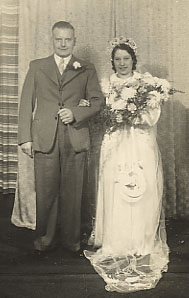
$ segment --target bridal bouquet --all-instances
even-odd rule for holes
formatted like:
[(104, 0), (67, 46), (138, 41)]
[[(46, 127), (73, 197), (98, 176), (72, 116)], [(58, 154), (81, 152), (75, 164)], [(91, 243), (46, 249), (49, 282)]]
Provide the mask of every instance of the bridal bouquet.
[[(116, 129), (124, 126), (124, 124), (135, 125), (136, 120), (141, 118), (142, 113), (147, 112), (153, 109), (159, 108), (159, 106), (168, 100), (170, 95), (174, 94), (176, 92), (182, 92), (171, 87), (167, 80), (151, 76), (149, 73), (142, 74), (136, 73), (131, 78), (124, 82), (118, 79), (111, 79), (109, 84), (105, 83), (102, 83), (102, 87), (106, 96), (107, 101), (105, 108), (103, 112), (103, 120), (105, 125), (109, 132), (115, 131)], [(115, 78), (115, 74), (111, 77)]]

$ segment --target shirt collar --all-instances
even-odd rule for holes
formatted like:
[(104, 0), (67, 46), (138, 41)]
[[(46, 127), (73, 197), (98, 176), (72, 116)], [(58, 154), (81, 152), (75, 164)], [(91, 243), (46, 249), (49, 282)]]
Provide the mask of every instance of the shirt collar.
[(66, 67), (67, 65), (70, 61), (72, 57), (72, 55), (70, 55), (66, 57), (64, 57), (64, 58), (57, 55), (55, 54), (54, 53), (54, 58), (57, 65), (59, 65), (59, 64), (62, 59), (62, 58), (64, 59), (64, 63)]

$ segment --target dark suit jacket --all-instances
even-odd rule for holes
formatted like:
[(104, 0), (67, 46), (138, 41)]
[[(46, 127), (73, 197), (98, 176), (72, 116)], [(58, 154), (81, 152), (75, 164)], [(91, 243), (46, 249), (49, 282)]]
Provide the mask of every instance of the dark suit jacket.
[[(75, 151), (78, 152), (89, 150), (89, 135), (88, 120), (102, 109), (104, 102), (104, 98), (100, 88), (95, 68), (94, 65), (76, 58), (73, 55), (63, 75), (61, 89), (58, 81), (56, 64), (54, 60), (54, 55), (53, 55), (46, 58), (35, 60), (30, 63), (30, 67), (25, 80), (21, 96), (19, 118), (18, 139), (18, 143), (21, 144), (29, 141), (33, 141), (33, 149), (42, 152), (48, 152), (52, 148), (57, 129), (58, 117), (57, 113), (62, 103), (63, 103), (65, 108), (69, 108), (73, 113), (75, 120), (73, 123), (68, 125), (68, 129), (71, 143)], [(90, 101), (90, 107), (80, 107), (78, 106), (80, 99), (86, 99)]]

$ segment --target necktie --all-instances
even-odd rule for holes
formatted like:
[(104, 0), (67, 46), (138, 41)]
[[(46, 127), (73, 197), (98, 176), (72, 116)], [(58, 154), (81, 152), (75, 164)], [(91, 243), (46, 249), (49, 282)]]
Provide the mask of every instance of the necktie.
[(64, 58), (62, 58), (59, 63), (58, 67), (61, 74), (62, 75), (64, 71), (65, 67), (64, 60)]

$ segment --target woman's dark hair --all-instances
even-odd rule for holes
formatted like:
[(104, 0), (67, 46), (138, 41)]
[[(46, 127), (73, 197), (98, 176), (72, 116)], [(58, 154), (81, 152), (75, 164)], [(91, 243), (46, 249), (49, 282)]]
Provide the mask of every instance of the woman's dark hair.
[(113, 69), (115, 73), (116, 71), (114, 61), (114, 59), (116, 51), (120, 49), (120, 50), (124, 50), (128, 52), (131, 56), (133, 63), (132, 70), (136, 70), (136, 68), (137, 60), (136, 55), (134, 51), (129, 45), (125, 44), (118, 44), (120, 45), (116, 45), (112, 51), (111, 56), (112, 69)]

